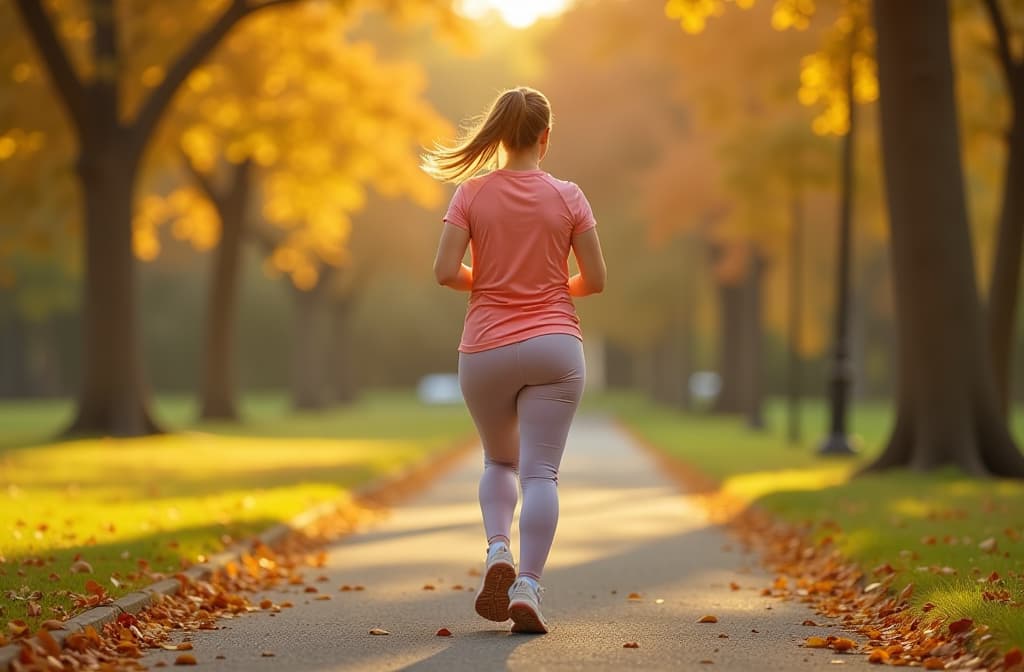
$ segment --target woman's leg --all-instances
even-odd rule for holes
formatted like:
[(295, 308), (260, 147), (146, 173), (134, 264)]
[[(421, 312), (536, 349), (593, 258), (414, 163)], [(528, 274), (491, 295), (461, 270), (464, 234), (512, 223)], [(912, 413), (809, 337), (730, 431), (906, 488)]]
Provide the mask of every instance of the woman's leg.
[(520, 368), (528, 385), (519, 392), (518, 403), (520, 441), (519, 452), (520, 476), (523, 492), (523, 504), (520, 516), (520, 574), (540, 580), (553, 540), (558, 518), (558, 501), (557, 484), (559, 467), (570, 426), (583, 392), (585, 373), (582, 345), (578, 339), (569, 335), (556, 334), (534, 338), (519, 344)]
[(518, 497), (517, 471), (519, 447), (519, 436), (516, 403), (516, 393), (521, 385), (517, 375), (514, 345), (476, 353), (459, 355), (459, 380), (465, 402), (479, 433), (484, 451), (484, 471), (479, 484), (479, 498), (488, 544), (499, 539), (508, 543), (513, 516)]

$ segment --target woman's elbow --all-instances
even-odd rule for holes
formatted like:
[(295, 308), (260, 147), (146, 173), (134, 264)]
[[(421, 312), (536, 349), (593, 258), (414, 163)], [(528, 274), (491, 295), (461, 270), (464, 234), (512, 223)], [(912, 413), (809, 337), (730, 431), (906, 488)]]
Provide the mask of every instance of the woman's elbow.
[(588, 283), (591, 294), (599, 294), (603, 292), (606, 282), (606, 273), (602, 272), (593, 278), (590, 278)]
[(442, 286), (446, 286), (452, 282), (453, 276), (449, 269), (444, 268), (437, 264), (435, 264), (433, 270), (435, 278), (438, 284)]

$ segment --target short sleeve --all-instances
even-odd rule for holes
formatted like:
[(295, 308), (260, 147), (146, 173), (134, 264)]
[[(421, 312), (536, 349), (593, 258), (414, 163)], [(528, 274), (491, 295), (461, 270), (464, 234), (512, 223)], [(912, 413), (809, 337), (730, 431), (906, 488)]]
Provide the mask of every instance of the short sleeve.
[(572, 196), (569, 200), (569, 205), (574, 222), (572, 231), (572, 235), (580, 234), (596, 227), (596, 221), (590, 205), (582, 191), (577, 185), (573, 184)]
[(459, 185), (452, 198), (447, 211), (442, 221), (463, 229), (469, 230), (469, 221), (468, 204), (463, 185)]

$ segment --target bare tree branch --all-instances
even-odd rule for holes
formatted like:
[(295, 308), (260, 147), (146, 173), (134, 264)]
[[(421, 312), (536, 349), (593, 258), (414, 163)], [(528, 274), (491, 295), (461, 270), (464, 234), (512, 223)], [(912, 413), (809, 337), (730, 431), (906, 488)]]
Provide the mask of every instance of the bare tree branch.
[(15, 5), (30, 36), (40, 54), (50, 76), (58, 97), (62, 101), (79, 138), (83, 137), (89, 114), (89, 107), (84, 86), (75, 71), (64, 48), (55, 32), (53, 23), (42, 5), (41, 0), (15, 0)]
[(202, 172), (195, 164), (187, 153), (182, 150), (181, 155), (183, 164), (195, 183), (197, 184), (207, 197), (213, 204), (217, 210), (221, 210), (221, 195), (214, 186), (212, 181), (209, 176)]
[(1012, 87), (1017, 76), (1018, 64), (1014, 61), (1010, 47), (1010, 36), (1003, 12), (997, 0), (982, 0), (986, 9), (996, 36), (996, 47), (998, 56), (1008, 83)]
[(178, 89), (187, 78), (209, 55), (234, 26), (242, 19), (252, 13), (269, 7), (293, 3), (298, 0), (270, 0), (257, 4), (251, 3), (247, 0), (233, 0), (220, 17), (211, 24), (192, 41), (169, 67), (163, 81), (149, 96), (142, 105), (132, 125), (132, 131), (137, 143), (143, 144), (153, 131)]

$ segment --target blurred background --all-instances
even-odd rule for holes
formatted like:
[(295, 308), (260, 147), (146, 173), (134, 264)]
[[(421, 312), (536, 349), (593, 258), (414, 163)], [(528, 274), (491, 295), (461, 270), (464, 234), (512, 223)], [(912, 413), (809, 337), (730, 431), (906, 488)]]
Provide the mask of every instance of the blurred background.
[[(286, 396), (294, 408), (317, 409), (351, 402), (369, 390), (414, 387), (428, 374), (454, 371), (466, 297), (435, 286), (429, 269), (450, 190), (417, 170), (421, 149), (453, 139), (461, 123), (482, 111), (501, 89), (524, 83), (548, 94), (555, 116), (552, 148), (543, 168), (581, 185), (596, 213), (611, 273), (606, 293), (577, 303), (586, 335), (591, 390), (634, 390), (672, 406), (741, 413), (759, 427), (764, 400), (826, 395), (835, 345), (844, 142), (852, 145), (851, 220), (847, 347), (853, 394), (859, 400), (888, 400), (893, 393), (894, 343), (887, 233), (876, 118), (878, 93), (869, 27), (850, 24), (859, 3), (820, 2), (812, 13), (794, 2), (735, 2), (747, 10), (705, 12), (690, 2), (663, 3), (616, 0), (310, 1), (260, 9), (238, 20), (206, 57), (175, 73), (175, 61), (229, 4), (226, 0), (115, 3), (119, 48), (101, 54), (105, 32), (82, 1), (57, 0), (43, 4), (75, 69), (112, 89), (118, 117), (138, 120), (171, 77), (181, 78), (120, 189), (130, 193), (133, 268), (123, 276), (134, 307), (98, 316), (110, 330), (135, 331), (126, 340), (85, 324), (85, 221), (91, 211), (80, 150), (104, 154), (101, 128), (85, 146), (66, 107), (75, 94), (57, 94), (12, 0), (0, 9), (0, 397), (70, 400), (80, 393), (89, 356), (103, 360), (95, 341), (116, 343), (127, 360), (138, 342), (137, 394), (186, 398), (204, 418), (240, 418), (239, 399), (254, 393)], [(1002, 188), (1007, 93), (992, 51), (993, 31), (978, 3), (955, 3), (952, 24), (966, 182), (979, 285), (987, 284)], [(96, 235), (93, 264), (117, 257), (118, 233)], [(1024, 368), (1009, 369), (1012, 398), (1022, 394)], [(856, 133), (850, 133), (846, 72), (857, 112)], [(80, 427), (118, 432), (100, 420)], [(1011, 346), (1018, 355), (1024, 342), (1018, 327)], [(850, 40), (865, 47), (848, 58)]]

